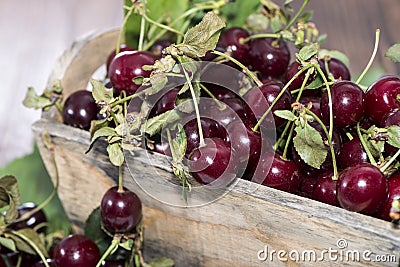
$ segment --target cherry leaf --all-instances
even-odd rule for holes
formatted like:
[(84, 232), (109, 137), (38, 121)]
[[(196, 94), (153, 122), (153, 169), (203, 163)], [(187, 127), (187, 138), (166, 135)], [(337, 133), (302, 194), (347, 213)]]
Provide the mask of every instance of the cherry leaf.
[(53, 104), (53, 102), (48, 98), (43, 96), (39, 96), (35, 91), (33, 87), (29, 87), (23, 101), (23, 105), (28, 108), (39, 109), (41, 109), (52, 106)]
[(175, 122), (180, 119), (180, 116), (177, 110), (169, 110), (155, 117), (149, 118), (146, 122), (142, 124), (141, 131), (148, 134), (152, 136), (157, 133), (160, 132), (161, 129), (168, 124)]
[(124, 160), (124, 154), (121, 147), (119, 143), (112, 143), (107, 146), (107, 150), (109, 158), (112, 164), (116, 166), (120, 166), (123, 164)]
[(302, 159), (309, 165), (315, 168), (319, 169), (322, 164), (325, 160), (327, 156), (327, 151), (324, 144), (323, 140), (319, 132), (307, 123), (305, 123), (303, 128), (299, 125), (295, 127), (296, 135), (293, 139), (293, 143), (296, 150)]
[(36, 248), (40, 250), (43, 255), (47, 257), (48, 255), (46, 248), (43, 241), (37, 232), (32, 229), (28, 228), (24, 228), (17, 231), (11, 231), (13, 232), (6, 234), (14, 241), (18, 251), (20, 251), (25, 252), (29, 254), (36, 255), (37, 253), (35, 249), (30, 245), (33, 244), (37, 247)]
[(297, 116), (294, 115), (291, 111), (287, 110), (278, 110), (274, 111), (274, 114), (279, 117), (285, 119), (285, 120), (294, 121), (298, 119)]
[(0, 246), (3, 247), (4, 247), (14, 252), (16, 251), (16, 246), (14, 241), (10, 238), (0, 237)]
[(106, 250), (111, 242), (112, 238), (109, 236), (102, 230), (101, 225), (101, 217), (100, 208), (98, 207), (94, 209), (88, 217), (85, 223), (84, 230), (84, 234), (94, 242), (98, 247), (100, 251), (101, 255), (103, 255)]
[(215, 49), (216, 45), (218, 41), (221, 29), (226, 26), (225, 22), (213, 12), (211, 11), (206, 13), (201, 22), (187, 31), (184, 37), (183, 43), (176, 45), (176, 48), (185, 55), (194, 58), (199, 58), (205, 56), (206, 52)]
[(394, 125), (387, 128), (388, 139), (387, 143), (397, 148), (400, 148), (400, 126)]
[(171, 140), (171, 147), (172, 157), (175, 162), (181, 162), (184, 158), (187, 146), (187, 142), (186, 133), (184, 130), (183, 126), (180, 124), (178, 124), (178, 131), (175, 138)]
[(245, 27), (249, 32), (253, 33), (257, 33), (264, 32), (267, 28), (268, 30), (269, 23), (269, 19), (265, 15), (258, 12), (256, 13), (250, 14), (247, 18), (245, 22)]
[(100, 81), (93, 79), (91, 79), (90, 82), (93, 88), (92, 91), (93, 98), (97, 101), (95, 102), (105, 101), (103, 102), (110, 103), (113, 99), (113, 93), (112, 89), (110, 89), (106, 88), (104, 84)]
[(152, 267), (173, 267), (175, 264), (173, 260), (169, 258), (163, 257), (161, 258), (157, 258), (152, 260), (148, 265)]
[(17, 206), (22, 205), (22, 202), (19, 189), (18, 182), (16, 178), (14, 176), (10, 175), (3, 176), (5, 177), (0, 178), (0, 188), (2, 188), (13, 200)]
[(327, 57), (339, 59), (341, 61), (348, 67), (349, 67), (350, 61), (346, 54), (337, 50), (333, 50), (321, 49), (318, 54), (318, 57), (321, 58)]
[(396, 63), (399, 62), (400, 62), (400, 43), (396, 43), (398, 44), (395, 44), (390, 47), (389, 48), (385, 54), (385, 56), (391, 60)]
[(318, 53), (319, 45), (316, 43), (312, 43), (312, 44), (304, 46), (303, 49), (302, 47), (298, 53), (299, 58), (303, 61), (306, 61)]

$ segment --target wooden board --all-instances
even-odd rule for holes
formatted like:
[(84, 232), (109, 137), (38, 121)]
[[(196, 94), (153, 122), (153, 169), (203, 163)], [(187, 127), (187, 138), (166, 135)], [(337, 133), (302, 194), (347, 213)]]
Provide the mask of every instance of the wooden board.
[[(139, 195), (144, 205), (145, 243), (145, 257), (169, 256), (174, 259), (177, 267), (184, 266), (304, 266), (338, 265), (360, 266), (364, 265), (379, 266), (397, 266), (399, 258), (400, 244), (400, 232), (387, 222), (359, 214), (270, 188), (256, 185), (251, 182), (243, 180), (236, 181), (229, 192), (219, 199), (208, 204), (189, 208), (170, 205), (161, 202), (145, 192), (143, 188), (150, 189), (151, 193), (164, 193), (172, 198), (179, 199), (182, 193), (168, 181), (174, 179), (167, 158), (137, 148), (134, 157), (127, 155), (127, 161), (133, 163), (123, 169), (125, 185)], [(43, 114), (42, 118), (32, 126), (45, 164), (53, 178), (54, 169), (41, 137), (42, 133), (47, 132), (52, 136), (52, 141), (55, 145), (55, 153), (60, 173), (59, 195), (72, 222), (80, 228), (91, 211), (98, 205), (103, 194), (108, 188), (116, 183), (118, 169), (109, 163), (105, 150), (105, 144), (101, 142), (96, 143), (92, 151), (86, 154), (90, 138), (88, 132), (61, 124), (54, 109)], [(95, 70), (104, 62), (107, 54), (115, 46), (116, 30), (92, 35), (77, 42), (63, 55), (50, 78), (49, 83), (56, 79), (61, 79), (67, 95), (87, 84), (91, 74)], [(266, 247), (269, 252), (282, 250), (288, 259), (290, 253), (308, 254), (313, 252), (317, 258), (322, 255), (326, 256), (323, 262), (316, 260), (307, 261), (279, 260), (275, 252), (273, 260), (259, 261), (258, 255), (265, 256), (262, 252)], [(368, 262), (361, 258), (366, 251), (371, 251), (371, 259), (375, 255), (393, 255), (397, 262)], [(327, 254), (328, 250), (336, 250), (345, 259), (330, 262)], [(353, 252), (359, 253), (362, 262), (357, 262), (352, 258)], [(338, 240), (345, 240), (346, 247), (340, 249), (337, 244)], [(200, 191), (198, 199), (206, 201), (208, 196)]]

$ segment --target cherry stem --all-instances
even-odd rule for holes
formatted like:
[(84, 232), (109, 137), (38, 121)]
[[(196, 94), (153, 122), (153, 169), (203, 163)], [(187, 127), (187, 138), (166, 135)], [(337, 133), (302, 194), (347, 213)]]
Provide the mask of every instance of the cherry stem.
[(124, 192), (123, 185), (123, 180), (122, 169), (122, 165), (121, 165), (119, 166), (118, 167), (118, 191), (119, 193)]
[(45, 256), (35, 243), (30, 239), (24, 235), (20, 233), (17, 231), (11, 230), (13, 231), (10, 231), (11, 234), (16, 236), (20, 238), (24, 241), (31, 247), (32, 247), (34, 251), (38, 254), (40, 258), (43, 262), (43, 263), (46, 267), (50, 267), (46, 260), (46, 258)]
[(391, 165), (400, 155), (400, 149), (398, 149), (398, 151), (392, 156), (394, 157), (391, 157), (389, 161), (385, 163), (385, 165), (380, 168), (381, 172), (385, 172)]
[(96, 267), (100, 267), (105, 259), (114, 252), (118, 248), (121, 238), (121, 236), (119, 235), (115, 235), (110, 245), (104, 253), (98, 262), (96, 266)]
[(369, 160), (372, 165), (377, 166), (377, 163), (374, 158), (368, 147), (364, 138), (361, 133), (359, 122), (358, 122), (356, 127), (358, 136), (362, 145), (363, 148), (367, 155)]
[(178, 35), (184, 36), (185, 35), (181, 32), (171, 27), (158, 22), (153, 20), (146, 15), (145, 13), (141, 15), (150, 23), (154, 25), (167, 31), (173, 32), (174, 33)]
[(257, 131), (260, 126), (262, 122), (271, 111), (272, 109), (282, 96), (293, 81), (302, 73), (306, 70), (313, 66), (314, 65), (309, 65), (299, 70), (285, 85), (277, 96), (265, 112), (258, 121), (256, 125), (254, 126), (252, 130), (255, 131)]
[(220, 110), (222, 110), (226, 108), (225, 105), (221, 104), (221, 101), (218, 100), (207, 87), (200, 83), (199, 84), (201, 89), (205, 91), (214, 101), (217, 105)]
[[(141, 17), (140, 32), (138, 44), (138, 50), (141, 51), (142, 51), (144, 39), (145, 29), (146, 20), (145, 20), (144, 16)], [(143, 3), (143, 12), (146, 12), (146, 0), (144, 0)]]
[(126, 24), (134, 9), (134, 8), (133, 4), (132, 6), (128, 8), (128, 11), (125, 16), (121, 27), (119, 33), (117, 41), (116, 52), (116, 54), (118, 54), (120, 50), (120, 46), (122, 42), (123, 35), (125, 31), (125, 28)]
[(287, 25), (286, 24), (285, 30), (287, 30), (295, 23), (302, 13), (309, 2), (311, 0), (305, 0), (300, 8), (296, 14)]
[(328, 140), (332, 140), (333, 130), (333, 113), (332, 96), (330, 88), (329, 83), (325, 75), (322, 70), (318, 64), (316, 64), (315, 67), (319, 74), (322, 78), (326, 87), (327, 92), (328, 96), (329, 117), (329, 129)]
[(111, 109), (112, 108), (123, 103), (128, 101), (132, 99), (142, 95), (146, 93), (147, 91), (151, 91), (152, 89), (152, 87), (150, 87), (146, 89), (136, 93), (122, 98), (110, 104)]
[(239, 41), (239, 43), (243, 44), (248, 42), (249, 41), (253, 39), (266, 38), (275, 38), (279, 39), (281, 36), (281, 34), (277, 33), (263, 33), (259, 34), (256, 34), (248, 36), (250, 37), (245, 38), (241, 38)]
[(359, 84), (362, 80), (370, 68), (373, 62), (378, 50), (380, 35), (380, 29), (376, 29), (375, 38), (375, 42), (373, 51), (369, 61), (367, 65), (361, 74), (358, 78), (356, 82), (356, 84)]
[(288, 121), (285, 126), (285, 127), (280, 136), (272, 148), (276, 151), (279, 146), (280, 142), (281, 143), (285, 136), (287, 131), (288, 131), (290, 126), (292, 122), (290, 121)]
[(294, 123), (291, 123), (291, 125), (287, 140), (286, 141), (286, 142), (282, 156), (283, 159), (287, 159), (287, 153), (289, 146), (291, 138), (292, 137), (295, 125)]
[(332, 180), (337, 180), (338, 178), (338, 171), (337, 166), (336, 157), (334, 149), (332, 142), (332, 137), (329, 136), (329, 133), (325, 125), (320, 119), (317, 115), (310, 110), (306, 108), (305, 107), (306, 114), (311, 115), (316, 122), (321, 126), (324, 132), (327, 137), (332, 160), (333, 170), (333, 175)]

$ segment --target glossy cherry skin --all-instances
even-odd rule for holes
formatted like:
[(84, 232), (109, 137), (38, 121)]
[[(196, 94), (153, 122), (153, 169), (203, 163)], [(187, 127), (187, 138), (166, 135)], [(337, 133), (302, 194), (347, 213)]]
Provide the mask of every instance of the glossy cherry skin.
[[(334, 78), (336, 80), (345, 80), (350, 81), (351, 77), (350, 72), (347, 66), (340, 60), (336, 58), (329, 58), (327, 61), (329, 72)], [(319, 62), (320, 67), (321, 65), (323, 72), (324, 70), (325, 75), (327, 75), (326, 64), (326, 60), (324, 59), (320, 59)]]
[(259, 165), (260, 166), (256, 171), (254, 177), (256, 177), (256, 182), (260, 182), (264, 185), (267, 186), (284, 191), (293, 193), (297, 191), (299, 187), (300, 181), (300, 171), (297, 166), (293, 161), (284, 159), (279, 155), (275, 153), (271, 152), (267, 152), (260, 156)]
[(392, 202), (396, 199), (400, 198), (400, 173), (397, 173), (388, 178), (388, 192), (389, 194), (387, 199), (383, 205), (383, 206), (379, 212), (379, 217), (387, 221), (391, 221), (391, 219), (389, 215), (391, 210)]
[(86, 90), (80, 90), (71, 94), (66, 100), (63, 107), (63, 120), (65, 124), (75, 127), (87, 130), (90, 128), (91, 121), (97, 119), (99, 109), (93, 97), (91, 92)]
[(298, 190), (296, 193), (298, 195), (308, 198), (312, 199), (312, 196), (315, 184), (316, 184), (317, 180), (315, 177), (310, 175), (310, 176), (305, 174), (300, 171), (300, 182)]
[[(266, 83), (265, 83), (259, 88), (255, 87), (249, 90), (244, 96), (245, 101), (246, 105), (245, 107), (246, 113), (249, 117), (251, 122), (256, 125), (258, 119), (260, 119), (277, 97), (282, 90), (284, 86), (281, 82), (277, 81), (271, 81)], [(292, 100), (290, 92), (286, 90), (273, 107), (271, 111), (271, 115), (275, 110), (290, 110)], [(274, 115), (272, 115), (274, 120), (275, 126), (276, 128), (282, 125), (287, 121)], [(267, 117), (265, 121), (267, 123), (271, 123)]]
[(320, 104), (321, 98), (316, 96), (303, 96), (305, 97), (301, 97), (300, 101), (298, 101), (306, 107), (311, 103), (311, 106), (310, 111), (311, 111), (321, 119), (322, 119), (322, 116)]
[[(333, 84), (330, 89), (332, 98), (333, 121), (335, 126), (341, 128), (354, 125), (361, 119), (364, 113), (365, 106), (364, 99), (364, 93), (360, 87), (356, 84), (350, 81), (338, 81)], [(329, 122), (329, 104), (328, 91), (326, 91), (322, 94), (321, 101), (321, 112), (325, 122)]]
[[(38, 225), (47, 223), (47, 219), (43, 211), (44, 210), (39, 210), (30, 216), (28, 219), (14, 223), (8, 226), (8, 228), (15, 230), (19, 230), (24, 228), (28, 228), (33, 229), (38, 226)], [(29, 202), (28, 203), (24, 203), (23, 205), (17, 207), (18, 214), (18, 218), (19, 218), (23, 215), (33, 210), (37, 206), (33, 203)], [(39, 233), (45, 232), (45, 227), (40, 227), (38, 230)]]
[(175, 108), (175, 101), (178, 94), (180, 90), (179, 88), (172, 88), (167, 91), (161, 95), (160, 96), (157, 101), (154, 105), (149, 115), (150, 118), (161, 114), (167, 111), (171, 110)]
[(0, 267), (7, 267), (7, 266), (5, 262), (1, 256), (0, 258)]
[(151, 72), (142, 68), (145, 65), (153, 65), (155, 62), (155, 57), (150, 52), (144, 51), (127, 51), (117, 54), (110, 64), (108, 75), (115, 92), (119, 94), (123, 91), (125, 91), (127, 95), (133, 95), (140, 86), (132, 81), (135, 78), (140, 76), (145, 77), (149, 77)]
[(94, 242), (88, 238), (82, 235), (77, 234), (73, 234), (63, 239), (57, 246), (55, 250), (54, 257), (55, 262), (57, 267), (95, 267), (100, 259), (100, 253), (98, 248)]
[(114, 186), (107, 190), (105, 194), (103, 195), (100, 206), (100, 209), (103, 227), (108, 231), (113, 234), (118, 233), (130, 233), (134, 232), (136, 227), (140, 221), (142, 217), (142, 206), (141, 201), (137, 195), (133, 192), (125, 188), (121, 191), (118, 190), (118, 186)]
[[(46, 261), (49, 266), (52, 267), (57, 267), (55, 261), (52, 259), (47, 259)], [(42, 260), (41, 260), (37, 262), (33, 265), (30, 267), (45, 267), (45, 265)], [(0, 266), (1, 267), (1, 263)]]
[(367, 163), (368, 161), (368, 157), (364, 149), (363, 148), (359, 138), (354, 136), (353, 140), (345, 142), (342, 146), (340, 155), (338, 157), (338, 162), (341, 168), (344, 169), (348, 167), (357, 165), (361, 163)]
[[(217, 121), (209, 118), (201, 117), (200, 120), (204, 138), (208, 138), (219, 137), (224, 140), (226, 140), (227, 136), (226, 132)], [(199, 146), (200, 142), (197, 120), (198, 119), (194, 118), (187, 122), (183, 127), (186, 134), (187, 142), (186, 156), (188, 156), (193, 150)]]
[(372, 215), (380, 209), (388, 197), (388, 192), (387, 179), (378, 168), (368, 163), (363, 163), (358, 165), (347, 168), (340, 173), (337, 185), (337, 198), (340, 205), (344, 208), (351, 211), (358, 212), (369, 215)]
[[(296, 73), (300, 71), (301, 66), (297, 61), (293, 61), (288, 67), (285, 73), (285, 78), (284, 76), (285, 83), (288, 83), (296, 74)], [(290, 91), (297, 89), (300, 89), (304, 80), (306, 75), (306, 71), (303, 71), (301, 74), (290, 83), (289, 88)], [(308, 89), (304, 90), (303, 89), (302, 96), (317, 96), (321, 94), (321, 91), (317, 89), (307, 90)], [(310, 84), (314, 79), (315, 75), (311, 75), (307, 81), (306, 86)]]
[(384, 76), (375, 81), (368, 89), (366, 93), (365, 99), (366, 105), (366, 115), (374, 124), (379, 125), (381, 122), (384, 115), (393, 110), (400, 107), (400, 76), (389, 75), (388, 76)]
[(153, 151), (154, 151), (161, 154), (169, 156), (172, 156), (171, 150), (168, 142), (166, 141), (157, 141), (154, 143), (154, 147)]
[(317, 181), (315, 185), (314, 185), (312, 197), (315, 200), (331, 205), (336, 206), (340, 206), (338, 201), (337, 198), (337, 180), (332, 180), (333, 174), (332, 170), (322, 174), (317, 178)]
[(213, 183), (213, 185), (227, 185), (235, 179), (237, 171), (237, 167), (233, 160), (231, 160), (231, 156), (234, 156), (229, 147), (222, 139), (216, 138), (205, 139), (205, 145), (196, 148), (189, 156), (189, 164), (188, 162), (189, 169), (193, 177), (201, 184), (208, 184)]
[(276, 39), (270, 38), (260, 38), (250, 41), (250, 49), (249, 56), (250, 64), (254, 70), (259, 71), (263, 77), (267, 77), (278, 78), (285, 73), (290, 61), (290, 52), (285, 42), (281, 40), (277, 41)]
[(241, 40), (246, 38), (249, 37), (249, 33), (244, 29), (239, 27), (233, 27), (228, 29), (221, 33), (219, 41), (219, 43), (225, 46), (226, 50), (230, 52), (232, 57), (245, 64), (247, 62), (249, 54), (249, 46), (248, 42), (244, 43), (241, 43)]
[[(114, 58), (116, 55), (116, 49), (114, 49), (109, 55), (107, 58), (106, 65), (106, 69), (108, 74), (109, 72), (109, 67), (111, 62)], [(135, 49), (131, 47), (126, 45), (127, 44), (121, 44), (120, 46), (119, 53), (126, 51), (134, 51)]]

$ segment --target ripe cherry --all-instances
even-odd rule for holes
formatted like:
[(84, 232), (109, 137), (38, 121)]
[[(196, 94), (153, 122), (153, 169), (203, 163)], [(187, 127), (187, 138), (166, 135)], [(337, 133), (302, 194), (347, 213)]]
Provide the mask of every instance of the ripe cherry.
[(125, 91), (127, 95), (133, 95), (140, 86), (132, 81), (133, 79), (140, 76), (145, 77), (149, 77), (151, 72), (143, 69), (143, 65), (153, 65), (155, 62), (155, 57), (150, 52), (144, 51), (127, 51), (117, 54), (110, 64), (108, 75), (115, 92), (119, 94), (123, 91)]
[(231, 52), (231, 56), (236, 59), (242, 63), (246, 64), (248, 60), (249, 52), (249, 44), (247, 43), (243, 43), (240, 41), (248, 37), (249, 37), (249, 33), (244, 29), (239, 27), (233, 27), (224, 31), (221, 35), (219, 41), (219, 43), (225, 47), (227, 51)]
[(324, 173), (317, 178), (317, 181), (315, 185), (314, 185), (312, 197), (315, 200), (331, 205), (336, 206), (340, 206), (337, 199), (337, 180), (332, 179), (333, 175), (333, 171), (329, 171), (325, 173)]
[(391, 221), (391, 220), (390, 216), (389, 216), (392, 204), (393, 201), (400, 198), (400, 173), (397, 173), (388, 178), (388, 191), (389, 195), (383, 206), (379, 212), (379, 217), (387, 221)]
[(65, 124), (82, 129), (89, 130), (91, 123), (91, 121), (97, 119), (99, 109), (93, 97), (91, 92), (86, 90), (80, 90), (71, 94), (66, 100), (64, 104), (63, 111), (63, 120)]
[[(296, 73), (300, 71), (301, 66), (297, 61), (293, 61), (288, 67), (285, 73), (285, 83), (289, 82), (296, 74)], [(305, 78), (306, 71), (303, 71), (301, 74), (290, 83), (289, 88), (291, 91), (296, 89), (300, 89)], [(320, 95), (321, 91), (319, 90), (314, 89), (312, 90), (303, 90), (302, 95), (303, 96), (315, 96)], [(306, 83), (306, 86), (312, 82), (314, 78), (313, 76), (310, 76)]]
[(319, 64), (326, 75), (327, 75), (326, 64), (327, 63), (329, 71), (329, 73), (333, 76), (335, 80), (345, 80), (350, 81), (351, 77), (350, 72), (347, 66), (340, 60), (336, 58), (330, 58), (328, 59), (321, 59), (319, 60)]
[[(106, 68), (108, 74), (109, 72), (109, 67), (111, 62), (114, 58), (116, 55), (116, 49), (114, 49), (109, 55), (107, 58), (106, 63)], [(126, 45), (127, 44), (121, 44), (120, 46), (119, 53), (126, 51), (134, 51), (135, 49), (131, 47)]]
[[(17, 222), (7, 226), (11, 229), (15, 230), (19, 230), (24, 228), (28, 228), (33, 229), (39, 225), (47, 223), (47, 220), (43, 210), (39, 210), (33, 214), (28, 218), (22, 221)], [(18, 214), (18, 218), (36, 208), (36, 204), (29, 202), (17, 207)], [(41, 233), (45, 231), (45, 227), (40, 227), (40, 228), (36, 230)]]
[[(350, 81), (338, 81), (333, 84), (330, 88), (332, 99), (333, 122), (336, 127), (345, 127), (355, 125), (362, 117), (364, 113), (365, 106), (364, 101), (364, 94), (361, 88), (356, 84)], [(329, 107), (329, 101), (328, 92), (327, 90), (322, 94), (321, 101), (321, 110), (325, 123), (329, 121), (330, 112)]]
[(82, 235), (77, 234), (73, 234), (63, 239), (57, 246), (55, 250), (54, 257), (55, 262), (57, 267), (95, 267), (100, 259), (100, 254), (99, 250), (97, 246), (93, 241), (86, 237)]
[(384, 76), (375, 81), (368, 89), (366, 93), (365, 99), (366, 105), (366, 115), (374, 124), (379, 125), (381, 122), (384, 115), (393, 110), (400, 107), (400, 76), (389, 75), (388, 76)]
[(155, 102), (149, 115), (150, 118), (161, 114), (169, 110), (171, 110), (175, 108), (175, 102), (178, 92), (179, 94), (180, 89), (178, 88), (172, 88), (174, 89), (170, 89), (163, 94), (160, 95), (157, 102), (156, 103)]
[(114, 186), (107, 190), (103, 196), (101, 201), (100, 208), (102, 223), (103, 227), (112, 234), (119, 233), (129, 233), (134, 232), (136, 227), (140, 221), (142, 217), (142, 206), (141, 201), (137, 195), (133, 192), (125, 188), (120, 191), (118, 186)]
[(354, 137), (351, 141), (346, 141), (348, 142), (344, 143), (341, 149), (341, 152), (338, 157), (338, 162), (341, 168), (344, 169), (348, 167), (357, 165), (361, 163), (365, 163), (368, 162), (368, 158), (367, 154), (363, 148), (359, 138), (358, 137)]
[(368, 163), (364, 163), (347, 168), (340, 173), (337, 188), (337, 197), (338, 201), (342, 207), (348, 210), (363, 213), (368, 215), (372, 215), (380, 209), (386, 200), (388, 195), (387, 180), (381, 171), (376, 167)]

